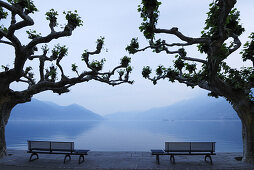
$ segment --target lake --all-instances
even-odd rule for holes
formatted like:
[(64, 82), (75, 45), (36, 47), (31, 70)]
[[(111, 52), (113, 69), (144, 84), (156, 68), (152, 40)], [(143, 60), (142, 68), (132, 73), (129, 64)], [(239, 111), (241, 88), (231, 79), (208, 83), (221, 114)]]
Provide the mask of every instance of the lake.
[(207, 141), (216, 142), (216, 152), (242, 152), (241, 121), (114, 121), (104, 120), (102, 121), (9, 121), (6, 127), (6, 140), (8, 149), (18, 149), (27, 150), (27, 140), (41, 140), (64, 141), (74, 141), (76, 149), (89, 149), (93, 151), (150, 151), (150, 149), (163, 149), (165, 141)]

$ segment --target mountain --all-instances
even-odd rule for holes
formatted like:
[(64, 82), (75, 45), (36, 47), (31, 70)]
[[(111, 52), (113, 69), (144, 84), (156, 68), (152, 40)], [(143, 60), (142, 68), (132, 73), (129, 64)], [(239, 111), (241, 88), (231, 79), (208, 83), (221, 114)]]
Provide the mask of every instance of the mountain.
[(236, 113), (231, 106), (225, 99), (221, 98), (217, 99), (209, 97), (201, 97), (183, 101), (166, 107), (155, 108), (142, 112), (124, 112), (107, 115), (105, 117), (110, 120), (166, 120), (164, 121), (171, 120), (237, 120), (239, 119)]
[(79, 105), (75, 104), (67, 106), (60, 106), (54, 103), (50, 102), (44, 102), (36, 99), (32, 99), (32, 101), (23, 104), (19, 104), (13, 108), (11, 115), (10, 120), (102, 120), (105, 119), (101, 116)]

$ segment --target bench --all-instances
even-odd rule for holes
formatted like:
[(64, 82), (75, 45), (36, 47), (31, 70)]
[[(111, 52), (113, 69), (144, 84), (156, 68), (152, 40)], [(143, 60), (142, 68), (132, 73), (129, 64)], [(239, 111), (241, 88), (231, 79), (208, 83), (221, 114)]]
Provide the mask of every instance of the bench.
[[(28, 149), (27, 153), (31, 153), (31, 155), (29, 161), (33, 161), (34, 160), (39, 159), (38, 153), (39, 154), (63, 154), (65, 155), (64, 162), (65, 164), (67, 156), (71, 161), (71, 155), (79, 155), (79, 164), (83, 162), (84, 162), (84, 155), (88, 155), (88, 151), (90, 150), (74, 150), (74, 142), (61, 142), (43, 141), (28, 141)], [(32, 159), (32, 158), (35, 154), (36, 158)]]
[(160, 163), (159, 159), (159, 155), (170, 155), (170, 159), (171, 163), (175, 163), (175, 155), (205, 155), (205, 162), (209, 157), (211, 165), (213, 163), (212, 160), (211, 155), (216, 155), (215, 150), (215, 142), (165, 142), (165, 149), (163, 150), (151, 150), (152, 154), (152, 155), (156, 155), (156, 161), (158, 165)]

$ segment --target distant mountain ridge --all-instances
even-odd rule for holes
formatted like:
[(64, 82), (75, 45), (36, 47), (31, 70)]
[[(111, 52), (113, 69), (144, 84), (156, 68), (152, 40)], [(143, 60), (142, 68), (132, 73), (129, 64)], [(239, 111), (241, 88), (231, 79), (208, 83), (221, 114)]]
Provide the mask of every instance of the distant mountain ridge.
[(32, 99), (32, 101), (23, 104), (19, 104), (13, 108), (11, 115), (10, 120), (101, 120), (105, 119), (101, 116), (79, 105), (75, 104), (74, 104), (67, 106), (60, 106), (52, 102), (48, 102), (48, 101), (44, 102), (36, 99)]
[(209, 97), (199, 97), (193, 99), (182, 101), (172, 105), (164, 107), (156, 108), (151, 109), (143, 112), (124, 112), (107, 115), (105, 117), (110, 120), (166, 120), (164, 121), (171, 120), (239, 120), (237, 114), (229, 103), (225, 99), (221, 98), (217, 99)]
[(52, 102), (46, 101), (41, 101), (36, 99), (32, 99), (32, 101), (27, 103), (17, 105), (12, 111), (11, 115), (10, 120), (102, 120), (106, 119), (111, 120), (161, 120), (165, 121), (174, 120), (239, 120), (238, 116), (231, 106), (225, 99), (221, 98), (217, 99), (209, 97), (199, 97), (193, 99), (182, 101), (172, 105), (163, 107), (155, 108), (146, 111), (140, 112), (121, 112), (107, 115), (103, 117), (79, 105), (74, 104), (67, 106), (60, 106)]

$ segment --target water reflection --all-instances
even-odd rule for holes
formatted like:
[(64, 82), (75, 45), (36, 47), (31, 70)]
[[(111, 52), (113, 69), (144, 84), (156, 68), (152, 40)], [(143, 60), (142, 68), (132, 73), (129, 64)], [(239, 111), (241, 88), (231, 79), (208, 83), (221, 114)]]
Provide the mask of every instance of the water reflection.
[(100, 121), (9, 121), (6, 128), (6, 137), (7, 145), (9, 148), (20, 149), (26, 149), (27, 147), (27, 140), (39, 140), (70, 141), (74, 141), (76, 137), (77, 137), (82, 133), (84, 133), (97, 126), (102, 122)]
[(10, 121), (7, 126), (6, 132), (8, 148), (23, 149), (27, 149), (26, 142), (28, 140), (47, 140), (74, 141), (77, 148), (89, 149), (97, 151), (148, 151), (152, 148), (163, 148), (165, 141), (216, 141), (216, 151), (242, 152), (241, 127), (241, 121), (46, 121), (48, 122), (40, 121), (33, 122), (31, 121)]

